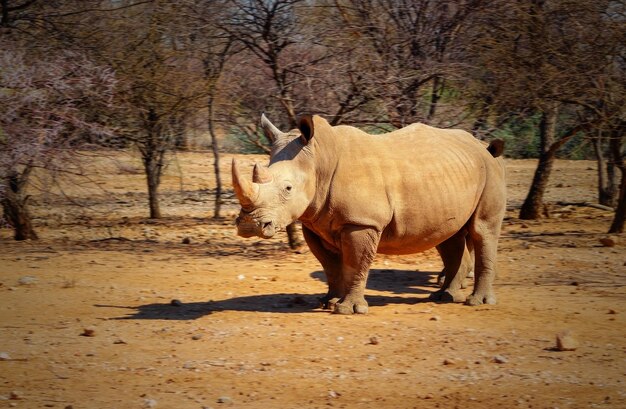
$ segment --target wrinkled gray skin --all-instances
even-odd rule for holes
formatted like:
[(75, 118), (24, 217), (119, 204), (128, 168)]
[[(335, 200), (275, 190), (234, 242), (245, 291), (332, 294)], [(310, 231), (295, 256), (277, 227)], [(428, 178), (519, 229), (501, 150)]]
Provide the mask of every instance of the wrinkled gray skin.
[[(284, 134), (262, 116), (263, 129), (275, 138), (268, 168), (255, 164), (252, 180), (242, 176), (236, 161), (232, 163), (233, 186), (242, 207), (237, 223), (238, 235), (245, 237), (257, 236), (268, 238), (295, 220), (301, 220), (306, 243), (323, 266), (330, 288), (323, 300), (327, 307), (334, 304), (334, 311), (341, 314), (366, 313), (368, 308), (364, 293), (370, 266), (376, 254), (410, 254), (436, 247), (443, 258), (445, 278), (441, 289), (431, 295), (432, 300), (462, 301), (461, 289), (463, 280), (473, 267), (476, 276), (473, 292), (466, 300), (467, 305), (494, 304), (496, 299), (492, 286), (496, 271), (497, 244), (506, 203), (504, 162), (499, 157), (503, 147), (500, 141), (487, 146), (465, 131), (436, 129), (423, 124), (415, 124), (384, 135), (370, 135), (350, 126), (331, 126), (320, 116), (303, 116), (297, 129)], [(474, 257), (467, 251), (473, 249)]]

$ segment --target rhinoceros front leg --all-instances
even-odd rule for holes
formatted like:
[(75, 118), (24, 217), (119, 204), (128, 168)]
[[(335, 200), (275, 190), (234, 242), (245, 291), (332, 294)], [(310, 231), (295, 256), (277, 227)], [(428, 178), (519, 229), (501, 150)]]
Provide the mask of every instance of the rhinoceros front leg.
[(341, 272), (341, 260), (340, 255), (329, 250), (324, 246), (321, 239), (312, 231), (303, 225), (302, 228), (304, 238), (311, 251), (321, 264), (324, 270), (329, 288), (327, 294), (323, 297), (319, 298), (322, 308), (327, 309), (331, 309), (345, 294), (345, 287)]
[(345, 226), (341, 234), (342, 270), (342, 274), (346, 290), (346, 294), (335, 306), (334, 312), (340, 314), (351, 314), (353, 313), (364, 314), (368, 312), (368, 305), (364, 297), (365, 289), (370, 266), (375, 256), (381, 234), (372, 228), (359, 226)]
[(466, 300), (461, 291), (465, 278), (471, 266), (470, 256), (466, 246), (465, 232), (460, 232), (437, 246), (438, 251), (444, 264), (445, 277), (441, 289), (431, 294), (429, 298), (434, 301), (455, 302), (461, 302)]

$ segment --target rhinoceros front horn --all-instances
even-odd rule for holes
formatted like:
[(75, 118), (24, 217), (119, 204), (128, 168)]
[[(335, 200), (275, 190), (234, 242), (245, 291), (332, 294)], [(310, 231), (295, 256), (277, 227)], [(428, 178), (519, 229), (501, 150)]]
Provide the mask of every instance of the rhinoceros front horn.
[(248, 179), (241, 176), (237, 162), (234, 158), (232, 161), (232, 176), (233, 186), (237, 197), (241, 205), (244, 209), (253, 207), (254, 202), (258, 196), (259, 186)]

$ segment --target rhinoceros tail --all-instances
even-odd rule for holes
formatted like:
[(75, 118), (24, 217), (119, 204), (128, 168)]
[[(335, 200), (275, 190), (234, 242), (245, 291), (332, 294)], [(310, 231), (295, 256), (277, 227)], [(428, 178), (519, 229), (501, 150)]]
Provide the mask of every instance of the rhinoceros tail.
[(504, 140), (500, 139), (493, 139), (489, 144), (487, 148), (487, 149), (491, 155), (495, 158), (496, 158), (502, 155), (504, 151), (504, 147), (505, 143)]

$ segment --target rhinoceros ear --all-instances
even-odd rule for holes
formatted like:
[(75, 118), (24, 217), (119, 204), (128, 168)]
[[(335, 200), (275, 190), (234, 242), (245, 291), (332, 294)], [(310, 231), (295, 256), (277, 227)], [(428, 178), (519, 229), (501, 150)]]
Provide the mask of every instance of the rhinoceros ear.
[(298, 127), (301, 133), (301, 138), (304, 144), (308, 144), (313, 137), (314, 133), (314, 128), (313, 119), (312, 115), (304, 115), (299, 118)]
[(274, 126), (264, 114), (262, 114), (261, 119), (261, 126), (265, 135), (269, 141), (273, 144), (273, 143), (284, 134), (275, 126)]

